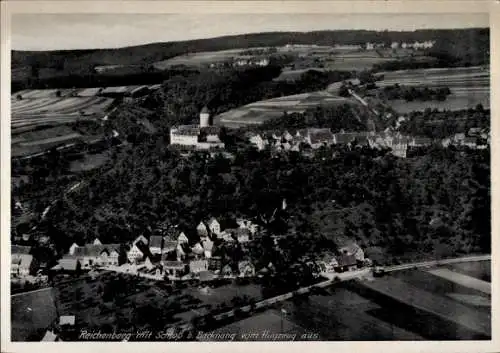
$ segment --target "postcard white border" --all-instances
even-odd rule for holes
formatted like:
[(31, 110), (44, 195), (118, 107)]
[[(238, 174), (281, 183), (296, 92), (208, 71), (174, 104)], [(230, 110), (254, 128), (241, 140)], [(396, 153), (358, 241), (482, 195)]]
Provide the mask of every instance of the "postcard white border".
[[(150, 352), (189, 352), (202, 350), (224, 352), (284, 351), (290, 353), (311, 350), (319, 352), (427, 352), (500, 352), (498, 309), (500, 300), (498, 293), (500, 268), (497, 256), (500, 244), (497, 234), (500, 226), (497, 216), (500, 208), (500, 197), (497, 185), (500, 180), (500, 168), (497, 164), (500, 144), (499, 136), (500, 122), (500, 57), (499, 53), (500, 33), (500, 0), (470, 1), (466, 0), (452, 1), (444, 0), (422, 1), (414, 0), (400, 1), (371, 0), (367, 1), (119, 1), (16, 1), (1, 2), (1, 76), (2, 82), (0, 110), (1, 114), (0, 139), (1, 206), (0, 210), (1, 240), (1, 352), (90, 352), (109, 352), (115, 349), (120, 352), (134, 352), (138, 350)], [(492, 202), (492, 341), (402, 341), (380, 342), (309, 342), (277, 343), (140, 343), (136, 342), (102, 343), (91, 342), (73, 343), (26, 343), (8, 342), (10, 335), (10, 306), (9, 285), (10, 247), (9, 243), (10, 223), (10, 16), (15, 13), (155, 13), (308, 13), (425, 13), (490, 13), (491, 51), (491, 146), (492, 164), (491, 168), (492, 182), (491, 188)]]

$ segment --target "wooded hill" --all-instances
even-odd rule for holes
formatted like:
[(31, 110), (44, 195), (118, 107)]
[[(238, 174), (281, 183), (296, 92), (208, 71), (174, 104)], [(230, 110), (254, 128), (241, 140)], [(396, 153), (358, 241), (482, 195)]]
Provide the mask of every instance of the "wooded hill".
[(459, 59), (463, 64), (482, 65), (489, 63), (489, 28), (475, 29), (422, 30), (401, 32), (397, 31), (376, 31), (354, 30), (299, 32), (275, 32), (226, 36), (214, 38), (172, 42), (157, 43), (113, 49), (73, 50), (45, 51), (12, 51), (12, 74), (13, 87), (27, 81), (36, 78), (41, 71), (45, 70), (45, 78), (74, 75), (99, 75), (94, 73), (94, 67), (101, 65), (121, 65), (129, 67), (120, 76), (133, 75), (139, 73), (151, 72), (151, 64), (158, 61), (168, 59), (181, 54), (208, 51), (215, 51), (242, 48), (282, 46), (288, 44), (310, 44), (323, 45), (346, 44), (360, 44), (368, 42), (384, 42), (388, 44), (394, 41), (403, 41), (408, 42), (430, 40), (436, 41), (433, 49), (427, 54), (441, 57), (446, 56), (450, 58), (450, 62)]

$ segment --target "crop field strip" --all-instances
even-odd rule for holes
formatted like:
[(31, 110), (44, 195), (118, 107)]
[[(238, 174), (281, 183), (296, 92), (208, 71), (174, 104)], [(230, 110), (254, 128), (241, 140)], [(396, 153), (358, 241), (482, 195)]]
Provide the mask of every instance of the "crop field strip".
[(308, 301), (297, 303), (287, 302), (287, 310), (290, 314), (290, 318), (295, 322), (297, 322), (311, 331), (320, 333), (322, 339), (331, 340), (363, 340), (384, 339), (389, 340), (396, 338), (407, 340), (418, 340), (423, 338), (419, 335), (396, 326), (392, 326), (372, 316), (365, 311), (372, 309), (379, 308), (379, 306), (363, 298), (363, 302), (356, 304), (345, 304), (343, 301), (343, 295), (352, 295), (353, 293), (344, 289), (340, 289), (327, 296), (311, 296)]
[(387, 277), (369, 282), (360, 282), (363, 286), (405, 304), (430, 313), (447, 320), (452, 321), (466, 328), (478, 333), (491, 336), (491, 320), (488, 314), (476, 310), (446, 297), (430, 293), (426, 291), (413, 286), (399, 279), (391, 277)]
[(472, 288), (483, 293), (490, 294), (491, 296), (491, 283), (480, 280), (473, 277), (461, 274), (450, 270), (445, 268), (438, 268), (426, 271), (431, 274), (448, 280), (468, 288)]

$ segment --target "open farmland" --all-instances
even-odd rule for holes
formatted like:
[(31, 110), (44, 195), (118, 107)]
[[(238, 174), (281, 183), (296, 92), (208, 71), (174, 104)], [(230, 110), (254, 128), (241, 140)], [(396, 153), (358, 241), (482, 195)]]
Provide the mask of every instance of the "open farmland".
[(377, 86), (382, 87), (391, 86), (397, 84), (401, 86), (425, 87), (450, 87), (451, 93), (445, 101), (413, 101), (409, 102), (402, 100), (394, 100), (390, 101), (390, 105), (397, 111), (401, 113), (407, 113), (413, 111), (421, 111), (427, 108), (445, 110), (458, 110), (475, 107), (477, 104), (481, 104), (485, 107), (490, 107), (490, 88), (489, 69), (480, 67), (470, 67), (466, 68), (438, 69), (409, 70), (380, 73), (384, 75), (384, 79), (377, 82)]
[(459, 263), (448, 266), (451, 270), (464, 274), (471, 276), (484, 281), (491, 282), (491, 261), (482, 261), (480, 262), (473, 262)]
[(54, 298), (53, 288), (48, 288), (26, 293), (16, 294), (11, 296), (11, 341), (40, 340), (48, 327), (52, 325), (58, 316)]
[[(449, 279), (433, 275), (426, 270), (414, 270), (397, 272), (385, 277), (350, 281), (330, 286), (325, 292), (289, 300), (276, 306), (277, 310), (283, 308), (287, 311), (287, 319), (311, 332), (317, 332), (323, 340), (424, 340), (485, 339), (491, 337), (491, 296), (479, 290), (469, 283), (458, 283)], [(469, 263), (479, 276), (489, 267), (490, 261)], [(266, 322), (261, 322), (260, 330), (273, 329)], [(447, 270), (449, 266), (440, 266), (433, 270)], [(467, 264), (456, 264), (460, 267)]]
[(422, 288), (414, 286), (406, 281), (390, 276), (383, 278), (368, 282), (364, 282), (360, 283), (368, 293), (371, 292), (375, 297), (382, 296), (431, 315), (436, 318), (453, 324), (461, 328), (465, 331), (469, 331), (468, 337), (472, 339), (473, 337), (480, 338), (491, 337), (491, 318), (489, 313), (483, 312), (459, 302), (452, 298), (428, 291), (426, 287)]
[[(234, 58), (238, 58), (242, 57), (249, 58), (253, 56), (244, 55), (246, 56), (241, 55), (241, 53), (249, 49), (246, 48), (242, 48), (240, 49), (234, 49), (218, 51), (209, 51), (193, 53), (190, 53), (173, 57), (168, 59), (156, 62), (153, 65), (154, 68), (161, 70), (165, 70), (173, 66), (180, 65), (192, 66), (196, 67), (202, 65), (207, 65), (211, 63), (228, 61)], [(267, 48), (252, 48), (252, 50), (265, 49)]]
[[(281, 314), (277, 311), (271, 309), (225, 326), (213, 331), (214, 337), (218, 334), (232, 335), (234, 341), (271, 341), (300, 340), (300, 335), (307, 331), (295, 323), (285, 318), (282, 320)], [(205, 338), (201, 334), (198, 339), (200, 341), (223, 341), (220, 339), (209, 337)]]
[(325, 91), (318, 91), (316, 92), (306, 93), (282, 97), (256, 102), (222, 113), (214, 118), (214, 123), (229, 127), (238, 127), (248, 125), (258, 125), (269, 119), (280, 117), (285, 112), (289, 114), (299, 112), (303, 112), (308, 109), (319, 106), (334, 106), (346, 103), (357, 104), (356, 102), (349, 98), (340, 97)]

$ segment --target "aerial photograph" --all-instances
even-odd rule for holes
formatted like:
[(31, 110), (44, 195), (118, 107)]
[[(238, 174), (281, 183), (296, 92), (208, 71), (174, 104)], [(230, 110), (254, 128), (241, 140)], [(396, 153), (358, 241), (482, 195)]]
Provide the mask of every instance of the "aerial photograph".
[(393, 341), (492, 340), (490, 133), (490, 27), (488, 14), (187, 14), (102, 14), (16, 14), (11, 17), (10, 341), (15, 342), (92, 342)]

